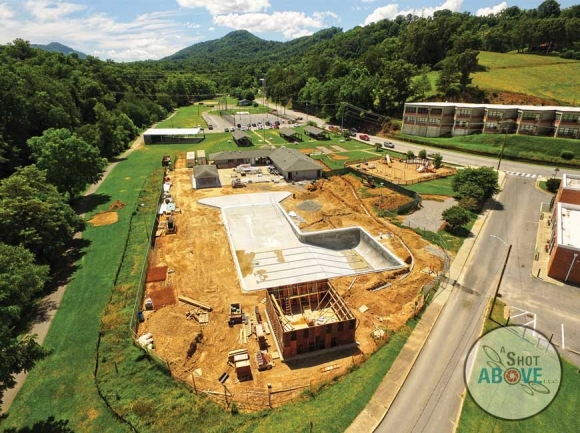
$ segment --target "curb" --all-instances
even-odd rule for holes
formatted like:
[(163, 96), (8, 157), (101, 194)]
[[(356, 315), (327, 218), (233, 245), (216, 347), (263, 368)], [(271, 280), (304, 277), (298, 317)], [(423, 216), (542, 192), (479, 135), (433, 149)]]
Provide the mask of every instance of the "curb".
[[(379, 386), (365, 407), (353, 421), (345, 432), (355, 433), (372, 422), (372, 428), (369, 430), (374, 432), (384, 419), (393, 403), (397, 397), (405, 383), (431, 332), (446, 304), (449, 297), (453, 290), (454, 283), (451, 288), (447, 287), (439, 293), (448, 295), (441, 302), (441, 307), (427, 326), (427, 331), (425, 336), (419, 344), (418, 349), (405, 369), (403, 380), (397, 388), (390, 401), (383, 403), (378, 402), (375, 397), (381, 386), (385, 384), (389, 373), (385, 375)], [(455, 282), (459, 281), (459, 279), (472, 252), (479, 238), (480, 233), (484, 227), (493, 208), (488, 206), (489, 201), (484, 205), (485, 211), (480, 226), (474, 234), (472, 242), (462, 264), (457, 266), (461, 266)], [(372, 406), (385, 409), (378, 420), (371, 413), (373, 411), (368, 409)], [(417, 329), (416, 327), (409, 337), (391, 368), (393, 367), (409, 343)], [(506, 181), (505, 172), (501, 172), (500, 191), (496, 197), (500, 196)], [(451, 269), (460, 254), (457, 254), (449, 269), (449, 276), (451, 276)], [(461, 398), (461, 407), (463, 406), (465, 397), (465, 392)], [(435, 299), (426, 310), (423, 315), (424, 316), (428, 309), (435, 304)], [(462, 413), (460, 410), (457, 420)], [(421, 325), (423, 318), (417, 326)], [(448, 282), (452, 280), (448, 277)], [(374, 420), (370, 421), (369, 417)], [(441, 296), (437, 297), (441, 300)]]

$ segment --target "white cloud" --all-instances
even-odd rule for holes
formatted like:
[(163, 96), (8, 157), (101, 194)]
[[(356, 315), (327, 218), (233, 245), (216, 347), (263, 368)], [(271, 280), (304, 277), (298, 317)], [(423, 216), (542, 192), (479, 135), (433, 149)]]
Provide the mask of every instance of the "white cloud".
[(86, 6), (78, 4), (66, 2), (57, 2), (45, 0), (36, 1), (34, 0), (29, 0), (25, 2), (25, 8), (36, 18), (42, 21), (56, 20), (61, 19), (76, 12), (86, 9)]
[(475, 15), (478, 16), (486, 16), (492, 14), (496, 14), (506, 9), (507, 5), (506, 1), (491, 7), (482, 8), (477, 10)]
[(410, 14), (422, 17), (432, 16), (435, 11), (447, 9), (453, 12), (459, 12), (462, 6), (463, 0), (446, 0), (442, 5), (433, 7), (419, 8), (415, 8), (399, 10), (399, 4), (393, 4), (375, 9), (365, 20), (364, 25), (368, 25), (374, 22), (380, 21), (384, 19), (393, 19), (400, 15), (405, 16)]
[(372, 3), (376, 1), (377, 0), (362, 0), (362, 3)]
[(269, 0), (177, 0), (177, 3), (184, 8), (205, 8), (213, 15), (232, 13), (250, 13), (261, 12), (267, 9), (270, 5)]
[(14, 13), (8, 5), (4, 3), (0, 3), (0, 21), (12, 18), (14, 15)]
[(339, 17), (335, 13), (331, 12), (316, 12), (310, 17), (302, 12), (287, 11), (285, 12), (275, 12), (272, 14), (254, 13), (248, 14), (232, 14), (215, 16), (213, 19), (214, 24), (238, 30), (243, 29), (255, 33), (281, 32), (285, 39), (291, 39), (311, 35), (314, 30), (320, 29), (326, 27), (324, 21), (325, 17), (329, 16), (335, 18)]
[(200, 36), (192, 36), (188, 27), (174, 19), (178, 12), (157, 12), (139, 15), (131, 21), (119, 22), (106, 15), (97, 13), (87, 14), (77, 17), (72, 13), (84, 9), (77, 5), (59, 7), (49, 13), (42, 13), (48, 3), (40, 1), (44, 7), (31, 7), (27, 2), (26, 11), (6, 13), (4, 8), (0, 7), (0, 44), (11, 42), (16, 38), (21, 38), (32, 42), (45, 44), (56, 40), (79, 51), (105, 59), (109, 58), (118, 61), (126, 61), (156, 59), (167, 56), (204, 39)]

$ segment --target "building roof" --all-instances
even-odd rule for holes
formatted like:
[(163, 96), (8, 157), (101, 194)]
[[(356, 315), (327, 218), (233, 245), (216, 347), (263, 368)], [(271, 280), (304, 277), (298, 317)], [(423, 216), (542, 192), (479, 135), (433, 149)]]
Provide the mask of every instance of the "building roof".
[(161, 128), (155, 129), (157, 128), (151, 128), (144, 132), (144, 135), (169, 136), (178, 136), (191, 135), (195, 135), (199, 134), (202, 128)]
[(280, 135), (283, 136), (288, 136), (290, 137), (296, 135), (298, 132), (291, 128), (285, 127), (280, 127), (279, 130)]
[(198, 165), (200, 166), (195, 166), (193, 169), (193, 174), (196, 179), (207, 178), (214, 178), (219, 177), (218, 171), (216, 166), (212, 165)]
[(307, 126), (304, 128), (305, 132), (306, 132), (313, 135), (319, 135), (324, 133), (326, 132), (322, 129), (318, 128), (314, 126)]
[(306, 155), (295, 149), (290, 149), (283, 146), (271, 152), (269, 157), (278, 168), (285, 172), (296, 171), (317, 170), (321, 170), (322, 167)]
[(251, 140), (250, 136), (243, 131), (239, 130), (234, 130), (232, 133), (234, 140), (240, 140), (245, 138), (251, 141)]
[(213, 153), (209, 155), (209, 159), (215, 162), (227, 161), (229, 160), (245, 158), (247, 159), (252, 158), (260, 158), (267, 157), (274, 151), (271, 149), (256, 149), (254, 150), (248, 150), (244, 151), (240, 150), (236, 151), (230, 151)]
[(580, 112), (580, 107), (554, 106), (543, 106), (521, 105), (484, 104), (459, 103), (457, 102), (412, 102), (404, 104), (407, 106), (440, 107), (474, 108), (478, 108), (482, 107), (486, 109), (517, 109), (525, 111), (531, 110), (538, 111), (559, 111)]
[(567, 247), (580, 250), (580, 205), (577, 205), (565, 203), (558, 203), (558, 213), (560, 221), (558, 233), (558, 244)]
[(570, 174), (564, 173), (563, 176), (562, 180), (562, 184), (563, 188), (572, 189), (579, 189), (580, 191), (580, 175)]

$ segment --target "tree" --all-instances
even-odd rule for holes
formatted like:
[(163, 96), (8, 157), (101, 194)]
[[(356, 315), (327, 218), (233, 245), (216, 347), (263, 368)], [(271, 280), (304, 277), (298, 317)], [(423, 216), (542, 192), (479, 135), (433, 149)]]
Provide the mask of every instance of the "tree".
[(107, 165), (107, 159), (99, 157), (99, 150), (66, 129), (48, 129), (39, 137), (34, 137), (28, 140), (28, 144), (32, 150), (32, 156), (40, 170), (46, 170), (47, 181), (53, 184), (61, 194), (67, 193), (70, 201), (72, 200), (85, 189), (87, 184), (91, 184), (100, 180)]
[(0, 182), (0, 242), (10, 245), (21, 245), (33, 253), (39, 262), (53, 266), (62, 261), (62, 257), (74, 235), (78, 231), (83, 230), (85, 226), (84, 220), (80, 218), (66, 202), (53, 185), (47, 182), (45, 172), (40, 170), (34, 164), (20, 169), (9, 177)]
[(433, 164), (435, 169), (437, 169), (441, 168), (443, 162), (443, 158), (441, 154), (439, 153), (437, 153), (433, 158)]
[(427, 151), (424, 149), (423, 149), (418, 152), (418, 157), (421, 159), (426, 159), (427, 157)]
[(48, 266), (37, 265), (33, 254), (21, 246), (11, 246), (0, 242), (0, 315), (1, 319), (0, 328), (0, 404), (5, 390), (15, 386), (15, 375), (32, 367), (35, 361), (45, 356), (45, 351), (30, 338), (19, 340), (15, 330), (21, 319), (24, 312), (32, 308), (36, 297), (42, 290), (48, 279)]
[(463, 225), (469, 222), (471, 218), (471, 215), (469, 211), (460, 206), (456, 205), (449, 208), (442, 212), (442, 216), (443, 220), (450, 226), (450, 230), (453, 231), (458, 227)]
[(555, 0), (546, 0), (540, 4), (537, 9), (538, 14), (538, 18), (542, 19), (549, 18), (559, 18), (561, 11), (560, 4)]
[(554, 193), (557, 192), (560, 186), (562, 179), (556, 178), (551, 178), (546, 180), (546, 187), (549, 191)]
[(413, 151), (412, 150), (408, 150), (406, 155), (408, 160), (412, 160), (415, 159), (415, 155)]
[(492, 167), (480, 167), (478, 168), (467, 168), (463, 170), (459, 170), (452, 182), (452, 189), (460, 198), (467, 197), (471, 197), (477, 199), (480, 203), (491, 197), (499, 191), (498, 174)]

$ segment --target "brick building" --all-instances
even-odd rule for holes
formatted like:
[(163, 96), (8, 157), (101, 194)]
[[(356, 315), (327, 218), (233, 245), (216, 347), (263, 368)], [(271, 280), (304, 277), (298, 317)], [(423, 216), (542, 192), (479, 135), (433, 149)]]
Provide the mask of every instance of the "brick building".
[(567, 282), (580, 284), (580, 175), (563, 174), (561, 185), (554, 202), (551, 220), (551, 233), (550, 240), (546, 247), (550, 255), (548, 266), (548, 276), (552, 278)]

